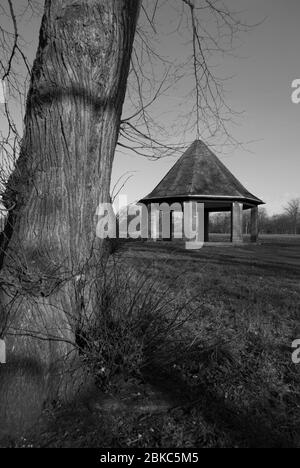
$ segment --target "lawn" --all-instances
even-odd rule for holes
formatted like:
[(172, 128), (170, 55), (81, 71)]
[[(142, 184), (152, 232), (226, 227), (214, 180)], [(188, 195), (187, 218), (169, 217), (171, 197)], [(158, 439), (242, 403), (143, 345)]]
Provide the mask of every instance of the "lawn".
[(119, 389), (107, 393), (99, 388), (75, 405), (54, 407), (46, 411), (38, 430), (13, 444), (55, 447), (256, 447), (300, 447), (300, 365), (292, 363), (292, 341), (300, 337), (300, 237), (263, 236), (259, 245), (228, 246), (224, 247), (212, 246), (196, 251), (186, 251), (180, 243), (140, 241), (125, 242), (114, 255), (115, 261), (136, 272), (137, 277), (155, 278), (156, 289), (148, 294), (168, 296), (186, 303), (182, 313), (185, 317), (181, 332), (192, 348), (195, 340), (202, 345), (199, 354), (185, 354), (187, 348), (182, 350), (183, 358), (169, 363), (153, 360), (138, 379), (120, 380)]

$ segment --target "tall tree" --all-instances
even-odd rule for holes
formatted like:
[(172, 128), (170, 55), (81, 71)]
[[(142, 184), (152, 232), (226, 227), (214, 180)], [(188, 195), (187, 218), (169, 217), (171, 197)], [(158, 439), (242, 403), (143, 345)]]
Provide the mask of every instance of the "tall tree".
[(24, 427), (22, 421), (31, 422), (39, 412), (45, 399), (74, 391), (74, 382), (80, 383), (73, 346), (82, 315), (88, 316), (96, 307), (96, 293), (95, 282), (102, 246), (101, 240), (96, 237), (95, 215), (98, 202), (108, 201), (111, 169), (118, 134), (133, 41), (141, 0), (46, 0), (36, 60), (33, 67), (26, 109), (24, 137), (18, 162), (8, 184), (5, 202), (11, 209), (5, 233), (7, 243), (1, 273), (1, 335), (5, 328), (8, 362), (0, 371), (0, 412), (1, 428), (8, 430)]
[[(222, 87), (223, 80), (217, 77), (210, 66), (210, 59), (218, 50), (222, 54), (231, 47), (233, 34), (248, 27), (232, 15), (220, 0), (180, 0), (167, 2), (132, 0), (46, 0), (41, 28), (37, 56), (32, 71), (25, 116), (25, 128), (20, 151), (15, 151), (16, 129), (6, 108), (9, 134), (1, 146), (19, 157), (7, 184), (4, 200), (9, 215), (1, 241), (1, 283), (0, 338), (6, 336), (8, 363), (0, 368), (0, 429), (23, 428), (22, 421), (29, 423), (38, 415), (45, 400), (65, 395), (71, 396), (86, 378), (78, 364), (75, 342), (82, 339), (82, 324), (90, 319), (97, 310), (97, 278), (105, 246), (96, 235), (96, 210), (99, 203), (108, 201), (111, 170), (116, 144), (150, 157), (172, 147), (158, 141), (153, 133), (155, 126), (149, 110), (152, 104), (170, 85), (168, 74), (175, 84), (180, 77), (191, 86), (188, 95), (192, 103), (185, 125), (194, 128), (197, 138), (205, 132), (213, 138), (220, 131), (228, 138), (227, 124), (232, 111), (225, 102)], [(175, 67), (159, 56), (141, 27), (136, 25), (140, 9), (146, 22), (156, 37), (158, 11), (167, 4), (175, 11), (177, 33), (189, 36), (191, 54)], [(3, 58), (0, 50), (0, 67), (11, 88), (16, 88), (15, 80), (11, 80), (16, 58), (20, 56), (28, 69), (28, 63), (21, 48), (14, 2), (7, 0), (8, 14), (12, 22), (11, 48)], [(130, 63), (133, 86), (129, 91), (132, 113), (120, 120)], [(158, 60), (161, 80), (153, 79), (152, 72), (154, 68), (152, 60)], [(132, 47), (134, 35), (137, 39), (133, 54)], [(0, 25), (1, 38), (7, 33)], [(209, 16), (213, 31), (208, 30)], [(27, 0), (28, 5), (33, 5), (35, 0)]]

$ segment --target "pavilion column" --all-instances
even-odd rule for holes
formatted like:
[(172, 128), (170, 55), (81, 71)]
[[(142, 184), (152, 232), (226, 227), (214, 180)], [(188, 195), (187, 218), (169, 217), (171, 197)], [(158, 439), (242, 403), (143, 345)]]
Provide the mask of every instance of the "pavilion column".
[(188, 202), (184, 202), (184, 214), (183, 221), (184, 227), (185, 249), (198, 249), (202, 248), (204, 241), (204, 203), (198, 203), (194, 201), (190, 201)]
[(162, 211), (158, 210), (157, 217), (158, 217), (158, 221), (157, 223), (158, 229), (157, 236), (156, 240), (163, 239), (163, 215)]
[(184, 240), (184, 215), (183, 217), (184, 209), (184, 203), (178, 203), (177, 207), (171, 210), (172, 218), (170, 215), (170, 232), (171, 240)]
[(172, 241), (173, 237), (173, 219), (174, 213), (171, 209), (170, 214), (170, 235), (169, 240)]
[(141, 238), (145, 240), (148, 240), (150, 236), (149, 235), (150, 228), (149, 227), (149, 206), (145, 204), (141, 204), (140, 212), (141, 220), (140, 228), (141, 234)]
[(204, 242), (209, 242), (209, 212), (206, 208), (204, 211)]
[(147, 204), (148, 216), (148, 226), (147, 224), (148, 232), (148, 240), (151, 240), (151, 233), (152, 235), (151, 230), (151, 204), (149, 204), (148, 206)]
[(238, 243), (243, 242), (243, 204), (242, 204), (238, 202), (233, 202), (232, 204), (231, 219), (231, 242), (234, 243)]
[(149, 239), (156, 241), (159, 237), (159, 213), (158, 204), (154, 203), (150, 203), (148, 207), (148, 219)]
[(160, 205), (161, 209), (159, 213), (159, 236), (161, 240), (169, 241), (171, 236), (172, 216), (172, 210), (171, 210), (169, 205), (165, 203), (164, 203)]
[(256, 243), (258, 239), (258, 206), (256, 206), (251, 208), (251, 219), (250, 223), (251, 227), (250, 226), (251, 238), (251, 242)]

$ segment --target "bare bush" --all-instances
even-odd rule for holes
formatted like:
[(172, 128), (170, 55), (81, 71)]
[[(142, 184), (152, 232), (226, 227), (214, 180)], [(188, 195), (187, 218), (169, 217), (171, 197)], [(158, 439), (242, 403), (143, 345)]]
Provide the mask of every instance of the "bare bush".
[(109, 266), (103, 271), (103, 275), (99, 282), (98, 293), (98, 307), (93, 321), (83, 323), (77, 333), (77, 343), (83, 356), (100, 387), (105, 390), (112, 389), (117, 390), (121, 381), (141, 378), (144, 370), (150, 366), (156, 365), (161, 368), (179, 363), (185, 358), (201, 348), (200, 337), (191, 335), (190, 330), (183, 329), (197, 309), (192, 298), (184, 298), (180, 289), (176, 295), (166, 286), (162, 285), (160, 281), (149, 276), (146, 271), (142, 272), (112, 260)]

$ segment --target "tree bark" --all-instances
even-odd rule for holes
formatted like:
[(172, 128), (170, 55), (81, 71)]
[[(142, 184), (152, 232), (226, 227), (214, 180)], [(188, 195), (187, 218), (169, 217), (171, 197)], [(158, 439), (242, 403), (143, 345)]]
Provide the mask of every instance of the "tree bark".
[(111, 171), (125, 93), (133, 40), (141, 0), (46, 0), (36, 59), (33, 68), (26, 110), (24, 139), (16, 168), (9, 181), (6, 204), (13, 207), (5, 232), (6, 238), (1, 275), (0, 337), (4, 337), (7, 347), (7, 364), (0, 366), (0, 417), (2, 433), (18, 433), (33, 423), (46, 400), (72, 396), (84, 379), (78, 369), (78, 356), (75, 350), (76, 332), (83, 319), (96, 312), (97, 306), (96, 280), (103, 250), (103, 242), (96, 237), (96, 210), (99, 203), (108, 201)]

